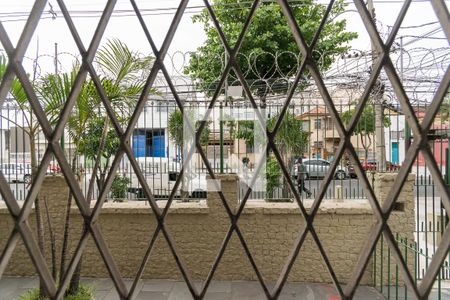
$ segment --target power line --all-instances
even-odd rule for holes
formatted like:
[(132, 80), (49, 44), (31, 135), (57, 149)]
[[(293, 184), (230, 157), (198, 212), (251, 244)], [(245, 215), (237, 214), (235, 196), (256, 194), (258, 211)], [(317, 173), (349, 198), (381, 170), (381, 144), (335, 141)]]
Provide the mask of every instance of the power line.
[[(158, 8), (141, 8), (140, 11), (143, 16), (167, 15), (174, 14), (178, 9), (178, 7), (162, 7)], [(224, 10), (228, 11), (233, 10), (242, 10), (244, 5), (249, 5), (248, 10), (253, 1), (243, 1), (238, 3), (225, 3), (218, 5), (211, 5), (215, 10), (217, 12)], [(7, 18), (17, 18), (15, 19), (6, 19), (1, 22), (9, 22), (26, 21), (29, 15), (29, 12), (23, 11), (15, 11), (11, 12), (6, 12), (0, 13), (0, 17)], [(70, 10), (69, 12), (72, 18), (93, 18), (100, 17), (104, 10)], [(131, 17), (136, 15), (133, 9), (115, 9), (111, 17)], [(186, 7), (185, 14), (196, 14), (200, 13), (205, 9), (205, 5), (198, 5), (194, 6), (190, 6)], [(49, 19), (62, 18), (62, 11), (52, 9), (44, 13), (46, 14), (50, 14), (50, 16), (41, 16), (41, 19)], [(404, 0), (379, 0), (373, 2), (381, 4), (402, 4)], [(310, 4), (304, 4), (302, 0), (290, 0), (289, 3), (294, 4), (292, 7), (310, 6)], [(416, 28), (431, 25), (429, 22), (422, 25), (401, 27), (404, 28)], [(428, 2), (428, 0), (413, 0), (413, 2)], [(345, 1), (344, 4), (348, 5), (353, 4), (353, 1)], [(275, 3), (277, 1), (274, 0), (270, 1), (264, 1), (267, 2), (271, 2)], [(217, 9), (218, 6), (226, 8)], [(319, 4), (325, 5), (329, 3), (320, 3)], [(229, 7), (239, 7), (234, 9)]]

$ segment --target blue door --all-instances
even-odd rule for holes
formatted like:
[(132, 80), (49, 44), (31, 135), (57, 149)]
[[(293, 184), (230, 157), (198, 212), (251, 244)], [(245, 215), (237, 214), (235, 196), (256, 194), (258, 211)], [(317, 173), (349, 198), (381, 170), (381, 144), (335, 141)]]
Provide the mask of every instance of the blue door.
[(139, 135), (133, 135), (132, 146), (135, 158), (136, 157), (145, 157), (146, 155), (146, 139), (145, 135)]
[(399, 162), (399, 146), (398, 142), (392, 142), (392, 148), (391, 146), (392, 151), (391, 155), (392, 163), (398, 164)]
[(152, 142), (152, 150), (151, 152), (153, 157), (165, 157), (165, 136), (163, 132), (159, 135), (154, 134)]

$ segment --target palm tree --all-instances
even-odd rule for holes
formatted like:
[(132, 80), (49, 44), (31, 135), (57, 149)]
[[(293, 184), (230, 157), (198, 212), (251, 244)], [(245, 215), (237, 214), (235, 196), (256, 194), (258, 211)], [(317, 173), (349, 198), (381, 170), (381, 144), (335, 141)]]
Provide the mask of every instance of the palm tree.
[[(51, 124), (55, 124), (59, 118), (59, 114), (69, 96), (79, 70), (78, 65), (75, 65), (69, 73), (56, 74), (49, 74), (40, 79), (36, 88), (41, 99), (46, 103), (48, 108), (53, 108), (48, 110), (47, 116)], [(77, 174), (80, 180), (79, 166), (80, 146), (87, 127), (94, 114), (94, 108), (96, 104), (89, 94), (91, 81), (83, 84), (67, 123), (66, 128), (71, 138), (73, 146), (73, 150), (71, 164), (72, 171)], [(67, 258), (67, 251), (69, 239), (70, 215), (73, 197), (72, 191), (70, 192), (67, 199), (66, 211), (61, 252), (61, 258), (59, 268), (59, 279), (61, 281), (66, 268), (65, 266)], [(57, 272), (55, 269), (54, 274), (55, 280), (58, 280)]]
[[(99, 75), (102, 86), (118, 120), (122, 126), (128, 123), (138, 98), (142, 92), (154, 59), (151, 55), (144, 56), (138, 52), (132, 51), (120, 40), (114, 39), (109, 41), (97, 53), (96, 62), (100, 70)], [(96, 107), (82, 106), (79, 110), (87, 109), (92, 112), (86, 125), (81, 132), (79, 146), (80, 150), (86, 157), (95, 160), (88, 189), (87, 201), (90, 202), (95, 179), (100, 192), (102, 190), (112, 156), (116, 153), (119, 145), (119, 140), (114, 130), (109, 128), (109, 117), (102, 107), (101, 99), (96, 91), (92, 82), (85, 85), (89, 95), (88, 100)], [(72, 294), (78, 290), (82, 262), (81, 258), (79, 263), (72, 279), (68, 292)], [(106, 163), (101, 163), (102, 157), (106, 158)], [(102, 130), (94, 130), (99, 124)], [(73, 123), (80, 124), (79, 120), (75, 119)], [(150, 93), (156, 93), (156, 89), (152, 89)], [(87, 132), (95, 133), (93, 136), (85, 133)], [(96, 138), (96, 142), (92, 142), (92, 137)], [(101, 172), (97, 176), (97, 169)], [(86, 111), (83, 116), (87, 115)]]
[[(119, 141), (114, 131), (109, 128), (109, 118), (104, 109), (99, 95), (92, 80), (88, 80), (83, 85), (67, 123), (66, 128), (71, 138), (74, 148), (71, 164), (73, 172), (80, 170), (78, 162), (81, 154), (95, 161), (86, 200), (90, 203), (93, 187), (96, 181), (100, 191), (102, 189), (109, 167), (110, 158), (117, 152), (111, 149), (111, 144), (119, 145)], [(128, 122), (137, 98), (143, 90), (146, 78), (153, 62), (153, 57), (141, 55), (137, 52), (130, 51), (126, 45), (118, 40), (110, 40), (98, 51), (96, 61), (99, 71), (99, 79), (119, 122), (123, 125)], [(47, 104), (49, 121), (53, 123), (59, 118), (59, 112), (67, 100), (79, 69), (76, 64), (71, 72), (57, 75), (51, 74), (46, 76), (40, 80), (37, 89), (41, 99)], [(63, 242), (61, 253), (61, 261), (59, 273), (61, 281), (66, 269), (66, 265), (70, 223), (70, 211), (73, 196), (70, 192), (67, 203)], [(77, 292), (79, 285), (80, 273), (82, 264), (80, 260), (69, 287), (68, 294), (73, 294)], [(98, 143), (92, 143), (92, 137), (85, 133), (96, 126), (100, 126), (94, 139)], [(106, 152), (106, 163), (100, 163)], [(97, 169), (101, 171), (97, 176)]]
[[(7, 121), (19, 128), (27, 135), (30, 147), (31, 171), (31, 182), (36, 178), (38, 166), (37, 149), (36, 141), (41, 130), (41, 127), (32, 109), (27, 96), (19, 80), (16, 77), (13, 81), (9, 92), (11, 97), (14, 99), (18, 109), (22, 112), (23, 118), (23, 124), (20, 124), (9, 119)], [(44, 231), (42, 219), (41, 205), (39, 196), (36, 196), (34, 206), (35, 204), (35, 211), (38, 245), (43, 256), (45, 256), (44, 237)], [(40, 99), (44, 113), (48, 115), (54, 114), (57, 105), (48, 99)], [(0, 80), (4, 77), (7, 66), (7, 59), (4, 55), (0, 55)], [(40, 281), (40, 296), (45, 297), (45, 292), (44, 285)], [(31, 84), (35, 85), (35, 79), (34, 77)]]
[[(142, 93), (146, 80), (154, 60), (153, 56), (144, 56), (138, 52), (132, 51), (120, 40), (114, 39), (109, 41), (97, 53), (96, 62), (100, 70), (99, 74), (100, 80), (117, 118), (121, 125), (126, 125), (131, 117), (132, 111), (136, 104), (138, 96)], [(89, 138), (81, 142), (82, 151), (86, 157), (95, 161), (100, 160), (102, 155), (105, 159), (105, 163), (99, 164), (99, 172), (96, 179), (99, 190), (101, 190), (104, 184), (111, 159), (116, 150), (114, 147), (118, 147), (118, 139), (113, 129), (109, 129), (109, 117), (102, 107), (100, 97), (92, 84), (91, 91), (91, 96), (96, 100), (98, 110), (95, 117), (96, 121), (89, 124), (87, 130), (97, 135), (97, 142), (105, 144), (105, 151), (99, 156), (98, 143), (93, 143)], [(100, 123), (104, 123), (100, 130), (96, 130), (96, 126)], [(150, 93), (157, 93), (155, 89), (151, 89)], [(104, 143), (109, 140), (113, 142)], [(114, 148), (107, 148), (111, 146)]]

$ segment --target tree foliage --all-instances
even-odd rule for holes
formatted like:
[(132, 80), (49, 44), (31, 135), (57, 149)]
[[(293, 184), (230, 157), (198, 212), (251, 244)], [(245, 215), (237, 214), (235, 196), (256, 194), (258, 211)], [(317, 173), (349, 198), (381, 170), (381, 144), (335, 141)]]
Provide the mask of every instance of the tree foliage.
[[(356, 126), (353, 134), (368, 135), (375, 133), (375, 115), (373, 105), (369, 103), (364, 109)], [(348, 110), (341, 113), (340, 116), (345, 125), (349, 124), (351, 119), (356, 112), (356, 108), (353, 108)], [(390, 127), (390, 120), (388, 116), (384, 116), (383, 123), (384, 127)]]
[(275, 189), (281, 185), (280, 176), (281, 178), (282, 174), (280, 166), (274, 156), (270, 156), (267, 158), (266, 167), (266, 187), (268, 195), (272, 196)]
[(171, 113), (170, 114), (168, 120), (168, 130), (170, 139), (178, 146), (181, 146), (183, 143), (183, 116), (182, 112), (178, 109), (176, 109)]
[[(353, 133), (360, 136), (362, 145), (365, 150), (366, 160), (368, 155), (368, 150), (372, 143), (372, 136), (375, 132), (376, 126), (375, 114), (373, 104), (368, 103), (363, 110)], [(353, 116), (356, 112), (356, 108), (352, 108), (340, 114), (341, 119), (345, 125), (349, 124)], [(385, 115), (383, 119), (383, 123), (384, 127), (390, 127), (390, 121), (389, 117)], [(366, 138), (368, 141), (367, 143)]]
[[(247, 81), (258, 80), (276, 80), (280, 78), (292, 77), (299, 64), (299, 49), (279, 5), (273, 2), (263, 2), (256, 11), (237, 57), (239, 65)], [(206, 92), (210, 91), (219, 77), (224, 65), (225, 51), (218, 34), (206, 10), (193, 17), (194, 22), (202, 23), (206, 34), (206, 42), (193, 53), (185, 72), (198, 82), (201, 88)], [(314, 59), (323, 70), (329, 68), (335, 57), (348, 49), (347, 43), (358, 36), (354, 32), (346, 32), (346, 20), (336, 20), (336, 17), (345, 10), (344, 0), (338, 0), (334, 5), (328, 21), (324, 27), (313, 52)], [(251, 1), (223, 0), (213, 0), (215, 14), (227, 39), (232, 47), (235, 44), (240, 34), (250, 10)], [(305, 40), (309, 44), (312, 40), (324, 14), (326, 7), (312, 0), (306, 0), (296, 4), (291, 4), (292, 10)], [(274, 66), (274, 57), (276, 53), (281, 54), (277, 59), (277, 67)], [(264, 92), (256, 91), (259, 95)], [(284, 92), (283, 88), (278, 92)]]
[[(102, 137), (105, 119), (99, 116), (94, 116), (96, 117), (92, 118), (87, 127), (85, 132), (84, 137), (80, 146), (80, 151), (89, 159), (96, 159), (98, 151)], [(114, 129), (109, 127), (108, 131), (104, 139), (104, 147), (102, 153), (101, 152), (102, 157), (107, 159), (114, 155), (118, 150), (120, 145), (120, 141)]]
[[(303, 125), (301, 120), (297, 119), (293, 113), (287, 111), (275, 137), (275, 143), (282, 154), (289, 156), (302, 154), (306, 149), (309, 137), (307, 132), (303, 130)], [(254, 122), (252, 121), (242, 120), (244, 121), (237, 121), (238, 127), (236, 134), (236, 138), (243, 139), (249, 144), (253, 144), (255, 139), (254, 132)], [(269, 130), (273, 130), (280, 114), (276, 114), (267, 121), (267, 127)]]
[[(75, 150), (72, 161), (72, 170), (76, 170), (79, 156), (84, 154), (88, 158), (99, 162), (103, 158), (102, 163), (97, 163), (100, 174), (95, 171), (91, 173), (92, 178), (89, 184), (89, 191), (93, 190), (94, 179), (101, 191), (109, 168), (110, 158), (117, 152), (120, 142), (114, 130), (109, 127), (109, 118), (106, 114), (100, 95), (92, 79), (88, 79), (82, 85), (69, 118), (66, 128), (71, 137), (71, 143)], [(98, 50), (95, 62), (98, 69), (98, 77), (111, 107), (118, 121), (124, 126), (128, 121), (137, 99), (143, 89), (146, 78), (154, 58), (129, 50), (128, 46), (117, 39), (107, 41), (105, 45)], [(70, 95), (79, 71), (79, 65), (75, 64), (71, 72), (55, 74), (48, 74), (36, 80), (35, 87), (43, 108), (51, 124), (55, 125), (59, 119), (60, 113)], [(73, 195), (69, 193), (61, 257), (60, 273), (65, 272), (65, 264), (66, 258), (70, 210)], [(81, 259), (70, 284), (69, 293), (73, 293), (78, 290)], [(26, 98), (19, 102), (20, 109), (29, 111), (30, 120), (33, 115)], [(35, 139), (30, 137), (30, 143)]]
[(237, 121), (237, 126), (238, 128), (236, 133), (235, 136), (237, 139), (242, 139), (246, 141), (248, 145), (254, 145), (254, 121), (244, 120), (240, 120), (242, 121)]
[(442, 122), (447, 122), (449, 121), (450, 103), (450, 95), (449, 97), (445, 98), (442, 103), (439, 111)]
[[(293, 156), (302, 154), (306, 149), (308, 142), (309, 134), (303, 130), (303, 125), (301, 120), (297, 119), (293, 113), (287, 111), (275, 137), (275, 143), (288, 169)], [(272, 195), (275, 188), (281, 185), (280, 177), (282, 175), (280, 166), (277, 160), (273, 156), (267, 157), (266, 166), (266, 173), (267, 191), (269, 195)], [(245, 140), (248, 144), (253, 144), (255, 139), (254, 130), (254, 121), (238, 121), (238, 128), (236, 133), (236, 137)], [(279, 113), (267, 120), (267, 126), (269, 130), (273, 130), (279, 117)], [(283, 192), (286, 193), (287, 187), (287, 183), (285, 183)]]
[[(184, 117), (182, 112), (178, 108), (170, 113), (168, 120), (168, 130), (170, 139), (179, 147), (183, 148), (184, 138), (183, 134), (183, 130), (184, 122), (183, 124)], [(201, 134), (200, 139), (200, 145), (207, 145), (209, 140), (210, 131), (209, 126), (210, 122), (207, 122), (207, 124), (204, 128)], [(196, 131), (200, 126), (200, 122), (195, 122), (195, 126)], [(190, 113), (189, 111), (185, 110), (184, 113)]]
[[(41, 78), (36, 86), (39, 95), (46, 105), (47, 116), (51, 124), (55, 125), (59, 118), (60, 111), (62, 110), (69, 96), (79, 70), (79, 65), (74, 65), (71, 71), (67, 73), (52, 74), (48, 74)], [(95, 100), (89, 92), (90, 86), (94, 84), (90, 81), (83, 84), (70, 115), (68, 121), (66, 128), (75, 148), (76, 155), (80, 154), (79, 146), (84, 136), (87, 124), (95, 114), (95, 109), (98, 105), (97, 100)]]
[[(292, 155), (300, 155), (307, 150), (306, 149), (308, 142), (309, 134), (303, 130), (303, 124), (301, 120), (297, 119), (294, 113), (287, 111), (285, 115), (278, 131), (275, 138), (275, 143), (282, 154), (286, 154), (289, 161)], [(279, 113), (268, 120), (267, 124), (268, 130), (273, 130), (277, 121), (279, 117)]]

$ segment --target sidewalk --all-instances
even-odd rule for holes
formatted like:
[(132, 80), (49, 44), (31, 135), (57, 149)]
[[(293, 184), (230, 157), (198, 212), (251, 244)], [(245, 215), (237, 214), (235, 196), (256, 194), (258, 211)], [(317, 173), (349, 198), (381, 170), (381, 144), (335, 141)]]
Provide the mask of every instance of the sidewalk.
[[(216, 300), (225, 299), (266, 299), (259, 282), (239, 281), (213, 281), (210, 285), (204, 299)], [(137, 295), (136, 300), (151, 299), (169, 299), (180, 300), (193, 298), (184, 282), (167, 280), (142, 280), (138, 286), (139, 293)], [(279, 298), (280, 300), (295, 299), (320, 300), (325, 299), (336, 300), (340, 298), (333, 285), (329, 284), (301, 283), (287, 283), (284, 288)], [(38, 282), (37, 278), (23, 277), (5, 277), (0, 280), (0, 299), (5, 300), (18, 299), (18, 296), (26, 291), (26, 290), (37, 286)], [(119, 299), (113, 285), (111, 279), (101, 278), (84, 278), (83, 282), (92, 287), (96, 295), (96, 299), (103, 300), (112, 300)], [(359, 287), (355, 295), (354, 299), (368, 300), (385, 299), (373, 287)], [(126, 284), (129, 289), (133, 281), (127, 279)], [(196, 286), (200, 288), (200, 282)]]

